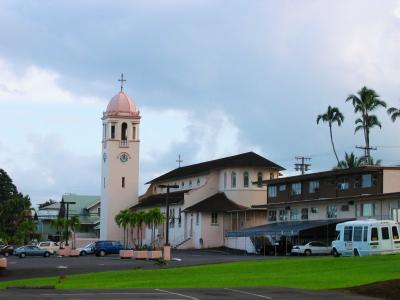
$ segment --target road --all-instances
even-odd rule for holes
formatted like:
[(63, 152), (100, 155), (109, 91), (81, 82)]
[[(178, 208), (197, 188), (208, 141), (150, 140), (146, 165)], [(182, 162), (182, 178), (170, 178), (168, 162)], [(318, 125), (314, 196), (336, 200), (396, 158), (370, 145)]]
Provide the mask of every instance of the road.
[(0, 293), (0, 299), (8, 299), (19, 300), (32, 299), (49, 300), (53, 299), (64, 300), (89, 300), (94, 299), (98, 300), (105, 299), (122, 300), (129, 299), (134, 300), (138, 299), (149, 300), (210, 300), (217, 299), (226, 300), (230, 299), (243, 300), (259, 300), (263, 299), (284, 300), (335, 300), (339, 299), (344, 300), (373, 300), (378, 298), (373, 298), (336, 292), (314, 291), (309, 291), (294, 289), (270, 288), (243, 288), (237, 289), (224, 288), (220, 289), (135, 289), (113, 290), (43, 290), (37, 289), (33, 290), (19, 289), (9, 289)]

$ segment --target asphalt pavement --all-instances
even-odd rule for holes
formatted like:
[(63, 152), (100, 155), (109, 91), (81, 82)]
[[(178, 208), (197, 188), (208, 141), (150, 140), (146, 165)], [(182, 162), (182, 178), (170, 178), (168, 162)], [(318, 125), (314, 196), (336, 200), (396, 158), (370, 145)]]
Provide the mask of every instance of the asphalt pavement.
[(33, 299), (48, 300), (53, 299), (64, 300), (95, 300), (109, 299), (118, 300), (124, 300), (129, 299), (134, 300), (138, 299), (149, 300), (208, 300), (219, 299), (223, 300), (227, 299), (248, 300), (272, 299), (277, 300), (335, 300), (339, 299), (344, 300), (369, 300), (378, 299), (368, 297), (329, 291), (310, 291), (295, 289), (271, 288), (240, 288), (238, 289), (224, 288), (218, 289), (134, 289), (112, 290), (54, 290), (50, 289), (46, 290), (38, 289), (31, 290), (27, 289), (10, 289), (6, 290), (0, 294), (0, 299), (12, 299), (18, 300)]

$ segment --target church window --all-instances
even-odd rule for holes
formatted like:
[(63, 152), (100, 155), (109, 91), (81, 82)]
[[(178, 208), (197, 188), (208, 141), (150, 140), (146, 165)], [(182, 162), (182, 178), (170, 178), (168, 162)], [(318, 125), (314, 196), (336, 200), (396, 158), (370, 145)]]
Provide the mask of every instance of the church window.
[(98, 216), (100, 216), (101, 210), (100, 206), (97, 210)]
[(106, 181), (104, 176), (103, 181), (103, 187), (105, 190), (105, 181)]
[(121, 140), (127, 140), (127, 125), (124, 121), (124, 123), (122, 123), (121, 130)]
[(125, 188), (125, 177), (122, 177), (122, 188)]
[(227, 174), (228, 173), (224, 172), (224, 189), (228, 188), (227, 187)]
[(231, 188), (236, 188), (236, 174), (237, 173), (233, 172), (231, 174)]
[(197, 210), (196, 215), (196, 225), (199, 225), (199, 213)]
[(249, 174), (246, 170), (243, 175), (243, 186), (246, 188), (250, 187), (249, 186)]
[(257, 185), (258, 187), (262, 187), (262, 184), (263, 176), (262, 172), (258, 172), (257, 177)]
[(175, 222), (175, 210), (174, 208), (170, 208), (170, 223), (169, 227), (172, 228), (174, 228)]
[(212, 212), (211, 215), (211, 224), (213, 225), (217, 225), (218, 223), (218, 213), (216, 212)]
[(270, 179), (274, 179), (274, 173), (272, 172), (270, 172)]
[(134, 140), (138, 139), (136, 137), (136, 126), (133, 125), (132, 128), (132, 139)]
[(181, 188), (184, 188), (185, 184), (183, 180), (181, 183)]
[(200, 183), (200, 178), (198, 178), (197, 180), (197, 184), (199, 187)]
[(111, 139), (115, 139), (115, 125), (111, 125)]
[(193, 186), (192, 185), (192, 180), (189, 180), (189, 187)]
[(179, 208), (178, 222), (178, 226), (181, 227), (182, 219), (182, 215), (181, 208)]
[(106, 138), (106, 124), (103, 124), (103, 140), (107, 139)]

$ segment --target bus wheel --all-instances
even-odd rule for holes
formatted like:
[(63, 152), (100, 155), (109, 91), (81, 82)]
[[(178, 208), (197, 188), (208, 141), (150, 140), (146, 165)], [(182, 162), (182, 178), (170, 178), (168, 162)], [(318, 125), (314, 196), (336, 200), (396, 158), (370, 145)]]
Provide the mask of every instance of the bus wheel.
[(332, 251), (332, 255), (335, 257), (339, 257), (340, 255), (335, 247)]
[(359, 251), (356, 249), (354, 249), (354, 256), (360, 256)]

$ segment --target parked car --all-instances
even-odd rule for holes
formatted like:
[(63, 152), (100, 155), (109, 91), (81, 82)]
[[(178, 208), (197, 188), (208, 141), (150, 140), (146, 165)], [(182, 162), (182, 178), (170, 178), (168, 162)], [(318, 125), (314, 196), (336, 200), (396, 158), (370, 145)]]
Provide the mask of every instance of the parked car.
[(0, 254), (6, 257), (10, 255), (13, 255), (14, 251), (14, 246), (10, 245), (6, 245), (6, 246), (1, 247), (0, 252)]
[(94, 254), (95, 243), (93, 243), (95, 242), (88, 244), (85, 246), (81, 248), (76, 249), (79, 251), (79, 252), (81, 256), (85, 256), (90, 254)]
[(120, 250), (124, 249), (123, 248), (123, 245), (118, 241), (97, 241), (98, 242), (95, 242), (94, 248), (93, 250), (96, 256), (104, 256), (107, 254), (118, 254)]
[(332, 247), (329, 246), (321, 242), (313, 241), (305, 243), (302, 245), (294, 245), (291, 251), (291, 254), (300, 255), (304, 255), (309, 256), (314, 254), (317, 255), (324, 255), (322, 254), (328, 255), (332, 253)]
[(30, 245), (25, 245), (27, 246), (22, 246), (16, 249), (15, 248), (14, 255), (21, 257), (19, 258), (23, 258), (26, 256), (40, 256), (49, 257), (51, 254), (51, 252), (45, 249), (42, 249), (36, 246)]
[(54, 242), (50, 241), (44, 241), (46, 242), (41, 242), (36, 245), (41, 249), (48, 250), (50, 253), (55, 254), (60, 248), (60, 247), (59, 243)]
[(378, 220), (371, 219), (367, 220), (361, 220), (344, 222), (336, 225), (337, 239), (332, 242), (333, 251), (332, 252), (334, 256), (338, 256), (342, 255), (347, 256), (364, 256), (385, 254), (400, 253), (400, 241), (399, 228), (396, 222), (391, 220)]

